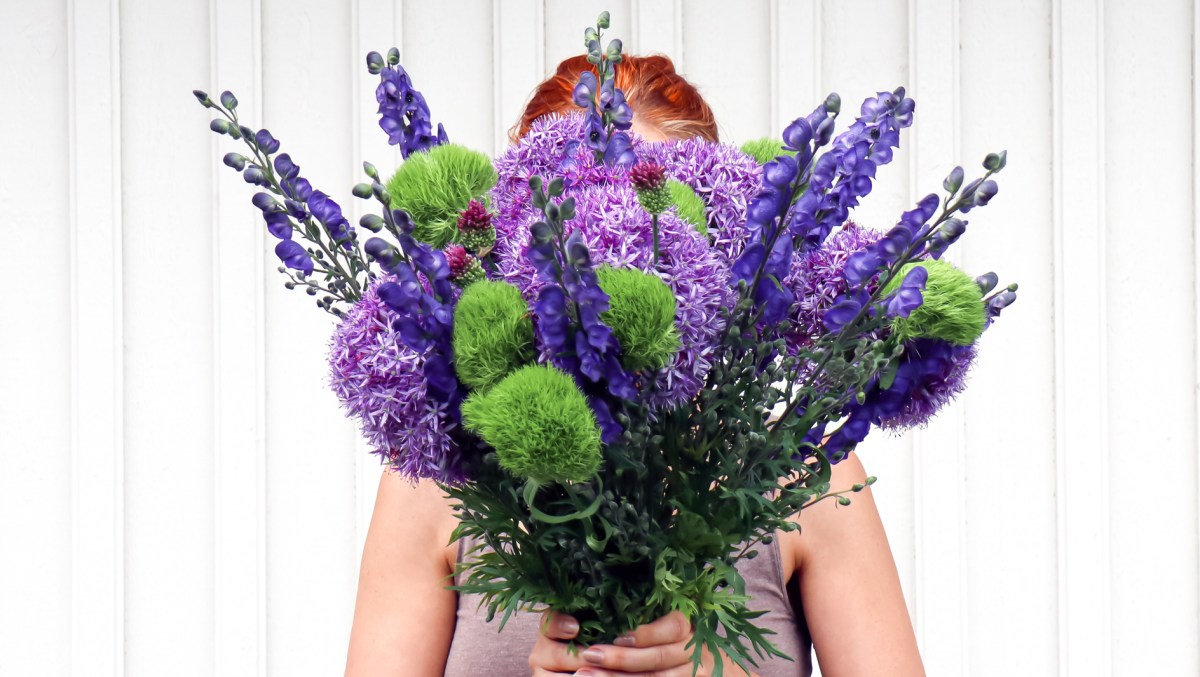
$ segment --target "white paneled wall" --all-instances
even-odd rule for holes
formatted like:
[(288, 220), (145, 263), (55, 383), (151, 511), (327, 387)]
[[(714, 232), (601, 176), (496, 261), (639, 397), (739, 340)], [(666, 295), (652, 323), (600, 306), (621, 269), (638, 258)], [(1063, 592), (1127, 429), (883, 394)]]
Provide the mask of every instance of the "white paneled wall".
[(918, 102), (916, 123), (857, 218), (884, 228), (959, 162), (973, 168), (989, 150), (1010, 150), (998, 199), (976, 215), (952, 258), (969, 269), (1021, 282), (1020, 300), (987, 336), (970, 391), (927, 428), (899, 438), (872, 438), (864, 449), (930, 675), (1194, 675), (1200, 673), (1200, 469), (1197, 465), (1197, 244), (1197, 15), (1193, 3), (1086, 0), (759, 0), (736, 3), (713, 0), (178, 0), (0, 1), (0, 229), (8, 244), (9, 307), (0, 332), (0, 675), (336, 675), (344, 662), (359, 554), (380, 470), (326, 388), (324, 354), (332, 322), (303, 295), (285, 291), (246, 184), (219, 163), (230, 144), (206, 131), (209, 114), (193, 101), (191, 89), (235, 90), (248, 125), (270, 127), (315, 185), (338, 197), (355, 219), (362, 204), (348, 196), (365, 159), (387, 169), (400, 159), (378, 128), (365, 52), (399, 46), (404, 63), (455, 141), (500, 151), (531, 90), (561, 59), (580, 52), (582, 30), (605, 8), (629, 53), (666, 53), (712, 103), (725, 139), (734, 142), (774, 133), (837, 90), (849, 120), (865, 96), (903, 84)]

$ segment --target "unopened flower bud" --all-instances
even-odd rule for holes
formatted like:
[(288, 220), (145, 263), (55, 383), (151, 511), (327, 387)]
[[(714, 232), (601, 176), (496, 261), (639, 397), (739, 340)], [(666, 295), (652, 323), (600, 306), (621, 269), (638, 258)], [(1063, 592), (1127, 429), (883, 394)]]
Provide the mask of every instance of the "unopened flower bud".
[(384, 69), (384, 59), (378, 52), (372, 51), (366, 55), (366, 60), (369, 73), (373, 75), (377, 75)]
[(992, 272), (988, 272), (976, 278), (975, 281), (979, 286), (982, 294), (987, 294), (991, 292), (998, 283), (998, 277), (996, 273)]
[(227, 110), (232, 110), (237, 109), (238, 101), (231, 91), (225, 91), (221, 93), (220, 98), (221, 103)]
[(254, 136), (255, 142), (259, 148), (263, 153), (268, 155), (273, 154), (278, 151), (280, 145), (279, 141), (274, 138), (269, 131), (265, 129), (260, 129)]
[(394, 66), (398, 65), (400, 61), (400, 55), (399, 51), (397, 47), (392, 47), (388, 50), (387, 57), (387, 61), (389, 65)]
[(373, 196), (373, 190), (371, 185), (366, 183), (360, 183), (355, 185), (352, 191), (353, 195), (361, 199), (367, 199)]
[(375, 214), (365, 214), (360, 218), (359, 225), (366, 229), (377, 233), (381, 231), (384, 225), (384, 221), (383, 218)]
[(210, 122), (210, 128), (213, 132), (221, 134), (230, 134), (233, 129), (232, 125), (227, 120), (221, 119), (215, 119)]
[(998, 187), (995, 181), (989, 180), (982, 183), (975, 192), (974, 201), (975, 206), (986, 206), (998, 191)]
[(245, 181), (250, 184), (261, 185), (266, 181), (263, 172), (256, 166), (252, 166), (245, 169), (242, 174)]
[(964, 169), (960, 166), (956, 166), (945, 179), (943, 183), (944, 189), (952, 195), (956, 193), (961, 188), (964, 177)]
[(597, 19), (597, 27), (601, 29), (608, 29), (610, 26), (610, 12), (606, 10), (601, 12)]
[(230, 152), (223, 157), (223, 164), (240, 172), (244, 169), (248, 159), (238, 153)]
[(450, 277), (453, 282), (464, 288), (473, 283), (485, 279), (485, 274), (478, 259), (470, 254), (462, 245), (451, 244), (444, 251), (450, 272)]

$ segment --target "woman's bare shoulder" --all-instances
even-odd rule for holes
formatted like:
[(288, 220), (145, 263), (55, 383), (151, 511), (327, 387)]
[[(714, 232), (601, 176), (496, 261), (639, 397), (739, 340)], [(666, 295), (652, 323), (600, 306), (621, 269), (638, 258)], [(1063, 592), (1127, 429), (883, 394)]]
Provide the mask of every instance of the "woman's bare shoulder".
[(458, 595), (446, 588), (453, 570), (456, 550), (449, 542), (456, 521), (446, 495), (432, 482), (413, 482), (389, 472), (384, 472), (380, 482), (372, 518), (364, 548), (346, 674), (351, 676), (375, 674), (441, 675), (453, 634)]

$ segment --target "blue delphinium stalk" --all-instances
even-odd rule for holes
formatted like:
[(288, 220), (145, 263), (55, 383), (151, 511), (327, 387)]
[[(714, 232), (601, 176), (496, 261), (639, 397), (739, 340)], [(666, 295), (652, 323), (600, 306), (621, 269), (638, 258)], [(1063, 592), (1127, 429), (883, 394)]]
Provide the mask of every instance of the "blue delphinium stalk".
[(747, 206), (745, 222), (746, 244), (733, 265), (734, 284), (745, 285), (759, 319), (765, 325), (773, 325), (784, 319), (795, 300), (790, 290), (781, 283), (791, 271), (797, 229), (780, 227), (798, 194), (810, 184), (815, 151), (829, 142), (841, 103), (837, 94), (831, 94), (822, 105), (817, 107), (809, 116), (795, 120), (783, 131), (784, 148), (796, 155), (784, 154), (763, 166), (761, 191)]
[(574, 198), (565, 198), (557, 205), (552, 200), (562, 196), (564, 188), (562, 179), (556, 179), (543, 189), (542, 179), (535, 176), (529, 182), (534, 206), (543, 210), (546, 218), (532, 225), (528, 255), (544, 285), (539, 292), (534, 307), (540, 337), (556, 366), (575, 376), (596, 415), (605, 443), (614, 442), (623, 431), (607, 402), (607, 395), (622, 400), (635, 400), (638, 396), (633, 377), (626, 372), (619, 359), (620, 347), (612, 331), (601, 319), (601, 314), (609, 310), (609, 297), (601, 288), (586, 244), (578, 231), (565, 236), (564, 222), (574, 217)]
[(442, 125), (438, 123), (436, 136), (433, 134), (429, 108), (422, 94), (413, 87), (410, 77), (399, 63), (399, 50), (393, 47), (388, 53), (386, 59), (377, 52), (370, 52), (367, 56), (368, 69), (371, 74), (380, 76), (380, 83), (376, 89), (376, 99), (379, 105), (379, 125), (388, 136), (390, 145), (398, 145), (404, 158), (415, 152), (425, 151), (434, 146), (448, 143), (448, 137)]
[[(880, 239), (848, 257), (843, 274), (847, 285), (845, 297), (827, 310), (823, 318), (831, 346), (843, 345), (845, 340), (862, 334), (863, 323), (878, 324), (896, 317), (906, 317), (922, 304), (921, 293), (927, 273), (918, 272), (922, 267), (913, 267), (895, 290), (884, 296), (886, 285), (907, 264), (925, 257), (936, 258), (965, 232), (966, 222), (955, 216), (988, 203), (998, 190), (990, 177), (1006, 166), (1006, 153), (992, 154), (983, 161), (986, 174), (961, 190), (964, 171), (956, 166), (943, 184), (949, 194), (944, 201), (934, 194), (926, 196)], [(859, 396), (842, 404), (843, 421), (823, 446), (832, 458), (839, 458), (866, 438), (873, 425), (919, 424), (941, 402), (925, 403), (922, 393), (956, 392), (973, 352), (934, 339), (907, 343), (902, 352), (893, 353), (894, 368), (887, 372), (874, 374), (861, 390)], [(990, 320), (1015, 299), (1016, 284), (993, 293), (997, 278), (990, 274), (977, 279)], [(808, 383), (817, 383), (821, 377), (826, 360), (809, 370)]]
[(397, 280), (384, 283), (378, 289), (378, 296), (397, 316), (392, 325), (406, 345), (425, 358), (422, 366), (427, 382), (427, 392), (434, 400), (446, 405), (450, 419), (457, 422), (465, 392), (454, 371), (452, 340), (455, 286), (450, 279), (450, 269), (444, 253), (416, 240), (412, 235), (413, 225), (407, 213), (393, 209), (389, 216), (400, 247), (396, 248), (382, 238), (374, 237), (367, 241), (365, 249), (385, 271), (395, 276)]
[(615, 68), (622, 60), (622, 44), (620, 40), (613, 39), (603, 52), (600, 46), (601, 30), (609, 28), (609, 15), (606, 10), (599, 16), (596, 27), (589, 27), (585, 32), (585, 43), (588, 53), (588, 61), (596, 66), (599, 76), (589, 71), (582, 72), (573, 93), (573, 100), (576, 105), (586, 110), (584, 143), (596, 154), (598, 162), (602, 157), (604, 162), (611, 165), (630, 166), (637, 160), (629, 136), (625, 133), (632, 125), (633, 113), (621, 90), (615, 86)]
[[(202, 106), (216, 110), (223, 117), (211, 120), (210, 127), (214, 132), (242, 140), (250, 150), (250, 157), (231, 152), (224, 156), (223, 163), (241, 174), (246, 182), (264, 189), (253, 196), (252, 202), (261, 212), (269, 232), (280, 241), (274, 249), (284, 266), (280, 271), (288, 275), (287, 288), (303, 288), (313, 297), (323, 292), (316, 305), (340, 317), (347, 306), (357, 301), (370, 278), (367, 263), (358, 244), (356, 232), (343, 215), (340, 206), (326, 194), (313, 188), (300, 174), (300, 169), (286, 153), (277, 154), (281, 144), (266, 128), (255, 131), (238, 123), (236, 96), (229, 92), (223, 92), (216, 103), (205, 93), (197, 90), (193, 93)], [(293, 238), (297, 234), (312, 245), (307, 247)], [(308, 279), (313, 275), (322, 276), (322, 280)]]
[(862, 104), (860, 117), (832, 142), (831, 149), (817, 160), (808, 179), (807, 188), (793, 207), (788, 227), (802, 250), (811, 250), (820, 245), (833, 229), (845, 221), (851, 209), (870, 192), (877, 167), (892, 161), (893, 149), (899, 146), (899, 130), (912, 124), (915, 102), (905, 96), (904, 87), (891, 92), (882, 92)]

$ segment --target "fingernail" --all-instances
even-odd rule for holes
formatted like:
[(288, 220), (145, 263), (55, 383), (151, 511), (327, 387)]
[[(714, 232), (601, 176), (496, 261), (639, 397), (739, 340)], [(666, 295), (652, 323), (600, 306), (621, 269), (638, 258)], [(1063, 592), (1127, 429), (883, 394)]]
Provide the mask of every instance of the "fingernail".
[(569, 618), (561, 621), (560, 626), (563, 632), (573, 635), (579, 632), (580, 627), (578, 622), (574, 619)]
[(590, 663), (594, 663), (597, 664), (602, 662), (604, 658), (603, 652), (594, 648), (590, 648), (581, 654), (582, 658)]
[(634, 647), (636, 644), (635, 636), (628, 634), (617, 637), (614, 641), (614, 645), (624, 647)]
[(595, 673), (586, 669), (585, 669), (574, 672), (575, 677), (594, 677)]

